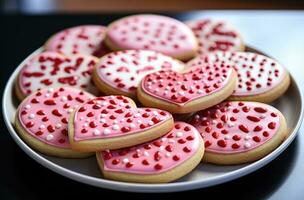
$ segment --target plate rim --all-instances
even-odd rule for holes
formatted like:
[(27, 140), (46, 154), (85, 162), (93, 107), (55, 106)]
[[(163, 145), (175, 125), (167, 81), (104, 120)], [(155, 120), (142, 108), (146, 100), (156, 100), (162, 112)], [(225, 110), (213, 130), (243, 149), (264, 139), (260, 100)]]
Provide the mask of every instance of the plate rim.
[(43, 51), (43, 47), (40, 47), (27, 56), (16, 68), (10, 76), (6, 84), (2, 98), (2, 113), (5, 124), (10, 135), (20, 148), (30, 157), (43, 166), (67, 178), (83, 183), (94, 186), (113, 190), (139, 192), (141, 193), (146, 192), (171, 192), (191, 190), (195, 189), (208, 187), (227, 182), (249, 174), (263, 167), (281, 154), (290, 144), (296, 137), (303, 120), (303, 94), (301, 88), (298, 86), (297, 81), (290, 71), (291, 81), (293, 83), (299, 94), (300, 100), (300, 112), (299, 119), (289, 136), (282, 144), (269, 154), (263, 158), (247, 165), (241, 168), (216, 177), (204, 179), (205, 180), (197, 180), (186, 182), (177, 182), (157, 184), (134, 183), (114, 181), (82, 174), (66, 168), (49, 160), (31, 148), (22, 140), (14, 129), (13, 125), (8, 116), (8, 113), (6, 105), (6, 96), (12, 94), (8, 86), (13, 85), (15, 80), (19, 72), (27, 59), (36, 54)]

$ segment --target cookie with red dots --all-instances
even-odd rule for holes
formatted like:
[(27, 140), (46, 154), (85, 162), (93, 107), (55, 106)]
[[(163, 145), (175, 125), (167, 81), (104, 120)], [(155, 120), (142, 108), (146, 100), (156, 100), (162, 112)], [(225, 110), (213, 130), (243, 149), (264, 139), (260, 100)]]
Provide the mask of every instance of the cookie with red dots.
[(216, 164), (230, 165), (233, 164), (240, 164), (257, 160), (262, 158), (273, 151), (275, 149), (282, 143), (287, 135), (287, 127), (285, 118), (279, 110), (267, 104), (255, 102), (251, 102), (227, 101), (213, 107), (196, 113), (190, 122), (193, 126), (197, 128), (204, 140), (206, 149), (204, 159), (204, 161)]
[(232, 67), (228, 65), (210, 64), (203, 65), (197, 65), (181, 73), (170, 70), (164, 70), (149, 74), (144, 77), (137, 91), (138, 100), (145, 106), (154, 107), (166, 110), (172, 113), (178, 114), (195, 112), (212, 106), (217, 104), (229, 97), (232, 93), (236, 86), (236, 82), (237, 78), (236, 73)]
[(91, 79), (91, 75), (94, 67), (98, 59), (92, 56), (84, 55), (65, 56), (61, 54), (54, 52), (43, 52), (27, 59), (23, 67), (18, 76), (15, 87), (16, 94), (19, 100), (23, 100), (27, 96), (32, 93), (40, 89), (52, 87), (52, 88), (63, 87), (71, 87), (81, 89), (98, 96), (99, 92), (98, 90), (94, 85)]
[(109, 50), (104, 43), (104, 40), (106, 31), (106, 27), (98, 25), (82, 25), (65, 29), (53, 35), (46, 43), (44, 47), (46, 51), (52, 51), (61, 53), (65, 55), (74, 55), (78, 54), (91, 55), (98, 57), (102, 56), (109, 52)]
[(221, 20), (207, 19), (201, 19), (197, 20), (192, 20), (185, 23), (191, 28), (196, 37), (198, 41), (198, 54), (203, 55), (207, 54), (211, 52), (220, 51), (229, 52), (240, 51), (244, 51), (245, 47), (241, 36), (236, 29), (226, 22)]
[(98, 97), (86, 102), (71, 115), (69, 122), (69, 138), (72, 148), (72, 149), (85, 152), (95, 152), (99, 150), (125, 148), (123, 147), (128, 147), (152, 140), (165, 134), (171, 130), (173, 126), (173, 118), (170, 113), (159, 109), (149, 108), (137, 108), (134, 102), (126, 96), (105, 96), (103, 97)]
[(104, 93), (110, 95), (117, 94), (127, 96), (132, 98), (136, 98), (136, 90), (138, 85), (143, 77), (148, 74), (156, 71), (170, 69), (177, 71), (181, 71), (184, 67), (184, 64), (179, 61), (172, 58), (159, 53), (153, 51), (143, 50), (125, 50), (111, 53), (101, 58), (97, 64), (93, 73), (93, 79), (96, 86)]
[(77, 89), (63, 87), (58, 89), (49, 88), (40, 90), (32, 94), (22, 101), (18, 108), (15, 118), (15, 127), (21, 138), (30, 146), (38, 151), (48, 155), (66, 158), (77, 158), (86, 157), (92, 154), (73, 151), (70, 146), (68, 135), (68, 122), (69, 116), (77, 106), (94, 97), (93, 95)]
[(229, 99), (234, 100), (257, 101), (266, 103), (273, 101), (285, 93), (288, 88), (290, 84), (290, 77), (288, 71), (280, 64), (276, 61), (266, 56), (254, 53), (246, 52), (218, 52), (214, 53), (211, 53), (205, 56), (198, 57), (187, 63), (188, 66), (195, 66), (199, 64), (208, 63), (212, 63), (227, 64), (233, 66), (236, 71), (238, 75), (237, 87), (232, 95)]
[(122, 18), (114, 22), (109, 25), (105, 41), (109, 48), (115, 51), (120, 50), (136, 49), (139, 50), (143, 49), (156, 51), (181, 60), (188, 60), (195, 56), (197, 49), (197, 41), (192, 31), (183, 23), (175, 19), (166, 16), (147, 14), (142, 14), (140, 15), (134, 15)]
[(127, 148), (116, 150), (108, 150), (95, 153), (101, 170), (105, 178), (121, 181), (151, 183), (164, 183), (173, 181), (191, 172), (201, 161), (204, 153), (204, 143), (198, 131), (192, 126), (183, 122), (175, 122), (175, 125), (173, 129), (165, 135), (153, 141)]

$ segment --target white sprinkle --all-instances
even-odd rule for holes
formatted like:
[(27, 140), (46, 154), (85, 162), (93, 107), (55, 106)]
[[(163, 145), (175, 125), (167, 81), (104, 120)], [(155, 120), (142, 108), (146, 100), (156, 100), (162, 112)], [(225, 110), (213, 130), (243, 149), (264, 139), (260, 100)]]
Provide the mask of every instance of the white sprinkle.
[(144, 151), (144, 156), (147, 156), (148, 158), (149, 154), (147, 151), (146, 151)]
[(114, 96), (109, 96), (110, 99), (114, 99)]
[(162, 151), (166, 148), (162, 145), (159, 147), (160, 151)]
[(159, 92), (159, 88), (157, 88), (156, 87), (155, 92)]
[(40, 131), (41, 130), (45, 129), (45, 124), (44, 126), (43, 124), (39, 126)]
[(50, 95), (51, 94), (47, 93), (46, 92), (45, 97), (50, 97)]
[(137, 123), (140, 124), (142, 123), (142, 120), (138, 120)]
[(106, 121), (106, 119), (102, 118), (101, 120), (100, 118), (100, 123), (105, 123)]
[(166, 85), (165, 90), (169, 90), (170, 88), (171, 87), (167, 86)]
[(27, 117), (30, 119), (34, 119), (35, 118), (35, 114), (31, 114)]
[(266, 118), (266, 116), (267, 115), (263, 114), (259, 117), (262, 119)]
[(47, 141), (53, 140), (54, 136), (52, 134), (48, 134), (46, 138)]
[(114, 124), (118, 124), (118, 120), (114, 120), (113, 123)]
[(230, 128), (235, 126), (235, 124), (233, 123), (227, 123), (228, 127)]
[(172, 144), (176, 142), (175, 141), (174, 139), (169, 139), (169, 141), (168, 142)]
[(153, 121), (149, 121), (148, 123), (150, 126), (154, 125), (154, 122)]
[(63, 102), (67, 101), (67, 97), (66, 96), (62, 96), (61, 99), (62, 103)]
[(183, 136), (183, 132), (177, 132), (176, 135), (178, 138)]
[(124, 122), (125, 120), (123, 117), (120, 121), (120, 122)]
[(129, 127), (130, 125), (130, 128), (135, 128), (137, 126), (133, 123), (130, 123)]
[(112, 126), (112, 129), (115, 130), (119, 130), (120, 127), (116, 124)]
[(152, 87), (150, 86), (146, 87), (149, 89), (152, 89)]
[(93, 133), (94, 133), (95, 136), (100, 135), (100, 131), (98, 129), (94, 129)]
[(128, 158), (124, 158), (123, 161), (124, 165), (125, 164), (129, 162), (129, 159)]
[(212, 120), (211, 122), (212, 124), (216, 124), (218, 122), (216, 120)]
[(245, 148), (250, 148), (251, 146), (252, 145), (248, 142), (247, 142), (244, 144)]
[(161, 138), (162, 143), (163, 142), (167, 141), (167, 138)]
[(152, 80), (152, 83), (156, 83), (157, 81), (156, 80)]
[(227, 140), (231, 139), (232, 138), (228, 135), (225, 135), (224, 139)]
[(199, 115), (195, 115), (194, 117), (195, 119), (199, 119), (201, 117)]
[(136, 118), (140, 117), (140, 115), (141, 114), (137, 113), (135, 114), (134, 115), (135, 119)]
[(168, 151), (165, 155), (167, 158), (171, 156), (171, 155)]
[(85, 122), (90, 122), (90, 119), (86, 119)]
[(73, 109), (71, 108), (69, 109), (68, 109), (67, 113), (68, 111), (68, 115), (69, 114), (73, 112)]
[(54, 126), (58, 129), (62, 127), (63, 126), (59, 123)]
[(179, 91), (178, 93), (179, 95), (183, 95), (186, 94), (182, 91)]
[(25, 107), (25, 109), (30, 109), (31, 107), (31, 105), (27, 104)]
[(159, 80), (159, 83), (163, 83), (164, 80)]
[(148, 82), (147, 85), (150, 86), (152, 85), (152, 82)]
[(104, 118), (108, 115), (105, 114), (102, 114), (101, 113), (100, 118)]
[(110, 130), (106, 128), (105, 130), (104, 128), (103, 134), (106, 135), (110, 134), (112, 132)]
[(88, 123), (84, 123), (83, 126), (84, 127), (88, 127)]
[(82, 117), (80, 117), (79, 120), (81, 121), (85, 118)]
[(244, 139), (247, 141), (251, 139), (251, 137), (247, 135), (246, 135)]
[(158, 112), (157, 111), (153, 111), (152, 113), (154, 116), (158, 116)]
[(52, 88), (48, 88), (47, 92), (50, 93), (54, 92), (54, 89)]
[(182, 83), (183, 82), (179, 81), (178, 80), (177, 85), (181, 85)]
[(198, 94), (202, 94), (203, 92), (203, 90), (198, 90), (197, 92)]
[(119, 103), (120, 106), (124, 106), (125, 104), (122, 102)]
[(140, 149), (136, 149), (137, 154), (138, 153), (142, 151)]
[(108, 102), (102, 102), (101, 105), (103, 106), (107, 106), (108, 104)]
[(207, 117), (204, 117), (201, 119), (206, 120), (207, 120)]
[(195, 87), (196, 86), (191, 85), (190, 88), (191, 89), (193, 90)]

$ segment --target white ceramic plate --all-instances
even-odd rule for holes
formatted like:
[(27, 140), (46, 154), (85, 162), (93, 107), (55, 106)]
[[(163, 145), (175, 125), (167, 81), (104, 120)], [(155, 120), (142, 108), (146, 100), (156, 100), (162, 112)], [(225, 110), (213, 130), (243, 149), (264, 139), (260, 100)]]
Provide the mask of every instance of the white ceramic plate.
[[(39, 163), (53, 171), (71, 179), (84, 183), (99, 187), (116, 190), (138, 192), (164, 192), (181, 191), (207, 187), (229, 181), (240, 177), (250, 173), (264, 166), (278, 156), (288, 147), (295, 137), (300, 126), (303, 115), (302, 96), (295, 80), (291, 77), (291, 85), (287, 92), (280, 99), (272, 104), (283, 113), (287, 120), (288, 127), (290, 132), (289, 137), (273, 152), (264, 158), (253, 163), (234, 166), (218, 166), (206, 164), (201, 164), (192, 172), (188, 175), (174, 182), (165, 184), (151, 184), (129, 183), (114, 181), (103, 179), (100, 173), (94, 157), (86, 159), (63, 159), (46, 156), (35, 151), (22, 141), (16, 132), (12, 124), (18, 103), (14, 94), (14, 86), (15, 80), (25, 61), (23, 61), (17, 68), (11, 76), (6, 86), (3, 97), (3, 105), (2, 105), (4, 120), (12, 137), (24, 152)], [(42, 51), (41, 48), (31, 54), (28, 58)]]

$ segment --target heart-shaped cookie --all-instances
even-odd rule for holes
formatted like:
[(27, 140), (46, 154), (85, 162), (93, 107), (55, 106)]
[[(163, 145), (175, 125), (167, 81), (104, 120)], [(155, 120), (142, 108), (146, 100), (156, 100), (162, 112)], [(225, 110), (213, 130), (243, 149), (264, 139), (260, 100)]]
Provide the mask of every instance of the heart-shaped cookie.
[(171, 130), (173, 126), (173, 118), (171, 114), (162, 110), (151, 108), (137, 108), (134, 102), (127, 97), (121, 96), (106, 96), (104, 97), (98, 97), (85, 103), (74, 112), (69, 121), (69, 136), (71, 145), (73, 149), (86, 152), (94, 152), (98, 150), (115, 149), (136, 145), (159, 137), (165, 134)]
[(116, 94), (128, 96), (132, 98), (136, 98), (136, 90), (138, 85), (144, 76), (150, 73), (164, 69), (171, 69), (175, 71), (180, 71), (184, 68), (184, 64), (179, 61), (172, 58), (159, 53), (153, 51), (141, 50), (125, 50), (111, 53), (101, 58), (96, 67), (93, 74), (93, 79), (96, 85), (103, 93), (111, 95)]
[(74, 158), (88, 156), (89, 154), (80, 153), (71, 150), (68, 137), (68, 122), (69, 116), (73, 111), (73, 109), (95, 96), (77, 89), (67, 88), (62, 88), (55, 89), (51, 88), (39, 90), (26, 98), (19, 106), (15, 119), (15, 125), (19, 134), (26, 143), (35, 149), (43, 153), (50, 155), (67, 158)]
[(262, 55), (254, 53), (248, 52), (218, 52), (214, 53), (211, 53), (205, 56), (201, 56), (194, 59), (188, 62), (187, 65), (189, 67), (207, 63), (211, 64), (215, 63), (226, 64), (233, 66), (236, 71), (238, 75), (237, 87), (229, 99), (232, 100), (239, 100), (254, 101), (265, 102), (265, 103), (273, 101), (282, 95), (288, 88), (290, 84), (290, 79), (288, 71), (280, 64), (276, 61), (272, 59)]
[(241, 36), (236, 29), (226, 22), (221, 20), (217, 20), (206, 18), (207, 19), (192, 20), (185, 23), (191, 28), (196, 37), (198, 41), (198, 54), (205, 55), (211, 52), (222, 51), (227, 51), (231, 52), (238, 51), (244, 51), (245, 47)]
[(175, 122), (175, 126), (170, 132), (158, 139), (134, 147), (117, 150), (105, 151), (96, 153), (97, 158), (101, 171), (106, 178), (122, 181), (136, 182), (153, 183), (169, 182), (179, 178), (191, 172), (200, 162), (204, 153), (204, 146), (203, 141), (197, 130), (192, 126), (183, 122)]
[(192, 31), (183, 23), (175, 19), (166, 16), (147, 14), (142, 14), (140, 15), (134, 15), (122, 18), (114, 22), (109, 25), (105, 41), (109, 48), (115, 51), (120, 50), (127, 50), (131, 49), (144, 50), (153, 50), (181, 60), (188, 60), (195, 56), (197, 49), (197, 41)]
[(227, 101), (213, 107), (199, 112), (194, 116), (190, 123), (198, 129), (204, 140), (206, 150), (204, 159), (205, 161), (217, 164), (239, 164), (247, 162), (252, 162), (265, 156), (281, 144), (287, 134), (286, 120), (279, 110), (269, 105), (256, 102), (251, 102)]
[(228, 65), (198, 65), (183, 73), (179, 73), (171, 70), (164, 70), (147, 75), (142, 81), (138, 88), (137, 95), (139, 100), (144, 106), (155, 107), (170, 111), (172, 113), (188, 113), (193, 112), (210, 107), (224, 100), (231, 95), (236, 85), (236, 74), (233, 68)]
[(74, 55), (78, 54), (91, 55), (98, 57), (102, 56), (109, 52), (109, 49), (105, 46), (104, 41), (105, 34), (106, 30), (106, 27), (97, 25), (81, 25), (83, 26), (78, 26), (65, 29), (55, 34), (46, 42), (45, 47), (46, 51), (52, 51), (61, 53), (65, 55)]
[(97, 57), (83, 55), (69, 56), (65, 56), (61, 54), (54, 52), (45, 52), (37, 54), (27, 60), (19, 74), (18, 78), (16, 82), (16, 94), (18, 99), (22, 100), (28, 95), (40, 89), (47, 88), (68, 87), (72, 87), (82, 89), (93, 94), (98, 95), (99, 93), (98, 89), (94, 86), (91, 80), (91, 75), (94, 67), (97, 61)]

